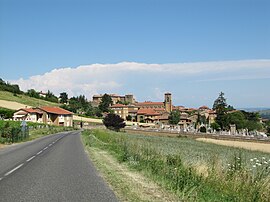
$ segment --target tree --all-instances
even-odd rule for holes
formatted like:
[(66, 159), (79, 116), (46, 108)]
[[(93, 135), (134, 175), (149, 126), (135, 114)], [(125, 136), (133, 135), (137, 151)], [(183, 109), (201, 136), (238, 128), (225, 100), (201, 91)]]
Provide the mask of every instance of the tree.
[(26, 94), (27, 95), (30, 97), (39, 98), (40, 98), (39, 93), (38, 95), (38, 91), (37, 93), (34, 89), (29, 89)]
[[(216, 120), (217, 124), (222, 128), (220, 129), (223, 129), (229, 126), (228, 121), (226, 116), (227, 110), (228, 112), (227, 108), (226, 97), (225, 99), (224, 94), (222, 91), (219, 95), (219, 96), (214, 102), (213, 106), (213, 110), (215, 110), (217, 115)], [(230, 108), (233, 108), (231, 105)]]
[(45, 100), (58, 103), (58, 99), (49, 89), (46, 95)]
[(110, 111), (109, 108), (112, 103), (113, 103), (112, 100), (111, 96), (105, 93), (105, 94), (102, 96), (101, 101), (98, 107), (99, 107), (99, 109), (103, 112), (108, 112)]
[(60, 93), (59, 99), (60, 97), (60, 103), (67, 103), (68, 99), (68, 94), (65, 92), (61, 92), (63, 93)]
[(229, 112), (226, 116), (229, 126), (231, 124), (235, 124), (237, 129), (241, 129), (246, 128), (246, 119), (244, 114), (240, 111), (235, 111), (237, 112), (230, 113)]
[(118, 115), (111, 113), (110, 113), (103, 119), (103, 123), (106, 127), (106, 128), (117, 131), (117, 133), (120, 129), (125, 127), (126, 125), (124, 121), (124, 119), (123, 119)]
[(180, 111), (178, 110), (174, 110), (176, 111), (172, 111), (169, 116), (169, 124), (176, 125), (179, 123), (180, 119)]
[(130, 115), (129, 114), (126, 118), (127, 121), (131, 121), (132, 120), (132, 116)]

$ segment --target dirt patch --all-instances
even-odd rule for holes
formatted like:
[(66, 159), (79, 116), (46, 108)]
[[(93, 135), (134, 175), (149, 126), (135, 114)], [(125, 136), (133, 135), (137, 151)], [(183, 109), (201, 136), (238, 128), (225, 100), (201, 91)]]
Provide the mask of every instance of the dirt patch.
[(27, 105), (16, 102), (3, 100), (0, 100), (0, 107), (3, 107), (9, 109), (16, 110), (27, 107), (29, 108), (32, 106), (27, 106)]
[(0, 144), (0, 149), (4, 148), (5, 147), (7, 146), (3, 144)]
[(270, 144), (261, 143), (253, 142), (247, 142), (224, 140), (219, 140), (208, 138), (197, 138), (196, 140), (205, 142), (212, 143), (220, 145), (235, 147), (242, 148), (250, 150), (259, 151), (270, 153)]

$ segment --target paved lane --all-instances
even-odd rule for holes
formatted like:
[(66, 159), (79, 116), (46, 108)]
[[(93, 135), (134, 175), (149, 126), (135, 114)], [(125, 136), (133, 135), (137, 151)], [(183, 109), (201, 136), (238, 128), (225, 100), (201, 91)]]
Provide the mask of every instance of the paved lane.
[(95, 202), (104, 201), (117, 201), (114, 194), (99, 176), (97, 172), (84, 151), (80, 137), (80, 132), (76, 131), (74, 132), (67, 132), (45, 137), (35, 141), (21, 144), (16, 146), (0, 150), (0, 201), (70, 201), (74, 202), (81, 201), (91, 201)]

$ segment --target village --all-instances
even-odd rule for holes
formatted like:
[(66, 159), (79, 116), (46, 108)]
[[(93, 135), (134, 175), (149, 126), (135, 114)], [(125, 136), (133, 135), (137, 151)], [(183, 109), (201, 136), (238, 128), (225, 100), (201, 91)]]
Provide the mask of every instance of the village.
[[(110, 112), (116, 114), (126, 122), (127, 128), (137, 130), (139, 129), (161, 131), (166, 131), (180, 133), (198, 134), (202, 133), (222, 135), (244, 136), (248, 137), (267, 138), (266, 132), (245, 128), (239, 128), (237, 124), (233, 122), (226, 127), (221, 129), (216, 125), (217, 114), (216, 110), (204, 105), (198, 108), (189, 108), (182, 106), (175, 106), (173, 103), (173, 95), (168, 92), (164, 94), (164, 99), (160, 101), (151, 101), (137, 102), (133, 94), (122, 95), (114, 94), (101, 94), (92, 96), (92, 100), (87, 103), (91, 106), (98, 109), (105, 95), (109, 97), (110, 101), (108, 108)], [(79, 127), (87, 127), (92, 122), (97, 120), (102, 125), (102, 119), (87, 119), (83, 111), (77, 110), (72, 112), (67, 109), (71, 104), (69, 99), (63, 106), (65, 109), (55, 106), (27, 107), (16, 110), (13, 116), (13, 120), (20, 121), (33, 122), (59, 126), (73, 126), (78, 127), (78, 120), (79, 122)], [(263, 124), (269, 120), (261, 118), (258, 118), (258, 123)], [(233, 114), (238, 112), (243, 113), (238, 110), (233, 109), (227, 112)], [(172, 115), (176, 116), (176, 123), (170, 120)], [(45, 97), (47, 93), (39, 92), (40, 97)], [(104, 112), (100, 115), (104, 118), (109, 112)], [(84, 121), (80, 117), (84, 116)], [(73, 124), (76, 119), (77, 123)]]

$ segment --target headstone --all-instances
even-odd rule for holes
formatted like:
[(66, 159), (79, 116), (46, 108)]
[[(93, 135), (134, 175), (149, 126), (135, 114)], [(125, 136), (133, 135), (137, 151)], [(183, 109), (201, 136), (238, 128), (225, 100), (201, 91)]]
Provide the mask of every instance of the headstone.
[(230, 134), (232, 135), (236, 135), (236, 125), (235, 124), (231, 124), (230, 127)]

